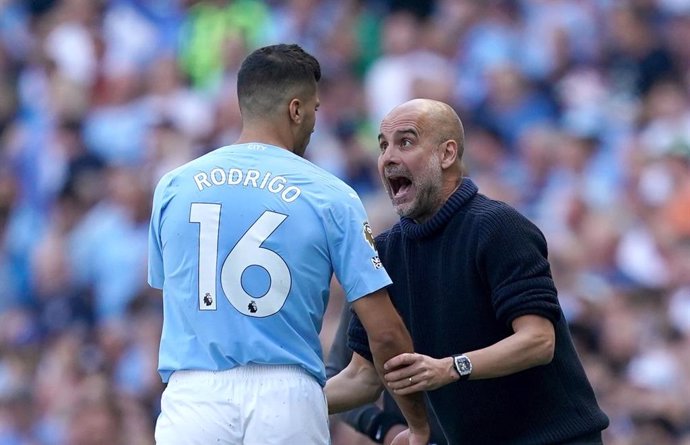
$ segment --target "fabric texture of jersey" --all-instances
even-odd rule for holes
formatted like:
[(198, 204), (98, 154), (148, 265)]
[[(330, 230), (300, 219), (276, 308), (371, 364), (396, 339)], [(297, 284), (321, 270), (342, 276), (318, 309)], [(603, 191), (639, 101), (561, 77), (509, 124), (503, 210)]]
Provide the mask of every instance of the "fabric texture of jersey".
[(149, 237), (149, 285), (163, 290), (164, 319), (159, 357), (159, 372), (165, 383), (175, 370), (224, 370), (247, 364), (301, 365), (323, 385), (325, 378), (319, 334), (329, 295), (331, 279), (334, 273), (350, 302), (390, 284), (390, 279), (380, 263), (362, 203), (356, 193), (345, 183), (306, 160), (284, 149), (262, 144), (243, 144), (222, 147), (166, 174), (155, 189)]

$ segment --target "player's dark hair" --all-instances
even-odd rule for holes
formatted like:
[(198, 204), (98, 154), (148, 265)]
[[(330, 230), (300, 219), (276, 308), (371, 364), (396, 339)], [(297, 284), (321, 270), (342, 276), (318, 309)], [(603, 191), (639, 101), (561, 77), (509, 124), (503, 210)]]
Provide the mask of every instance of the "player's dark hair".
[(284, 101), (301, 94), (314, 92), (316, 83), (321, 79), (321, 71), (319, 62), (299, 46), (295, 44), (278, 44), (257, 49), (245, 58), (238, 73), (237, 88), (240, 110), (244, 116), (259, 116), (269, 114), (275, 111), (278, 104)]

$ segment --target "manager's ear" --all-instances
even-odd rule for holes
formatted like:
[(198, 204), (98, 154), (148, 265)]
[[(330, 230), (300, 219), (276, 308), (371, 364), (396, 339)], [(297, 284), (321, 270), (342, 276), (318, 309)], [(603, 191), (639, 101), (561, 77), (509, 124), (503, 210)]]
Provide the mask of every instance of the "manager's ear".
[(458, 146), (455, 140), (450, 139), (444, 142), (440, 145), (441, 155), (441, 168), (446, 169), (453, 165), (457, 162), (458, 152)]
[(303, 116), (302, 103), (299, 98), (293, 98), (289, 103), (289, 116), (292, 123), (297, 124), (301, 124)]

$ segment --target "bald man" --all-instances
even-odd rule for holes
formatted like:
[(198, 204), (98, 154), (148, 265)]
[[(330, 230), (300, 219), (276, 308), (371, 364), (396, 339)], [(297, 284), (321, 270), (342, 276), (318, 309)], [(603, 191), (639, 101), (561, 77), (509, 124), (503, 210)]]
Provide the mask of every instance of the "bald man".
[[(398, 355), (385, 363), (385, 387), (397, 395), (425, 391), (449, 444), (602, 444), (601, 431), (608, 426), (608, 418), (599, 406), (575, 350), (559, 304), (548, 261), (546, 240), (538, 228), (509, 205), (481, 195), (472, 180), (463, 176), (464, 129), (458, 116), (449, 104), (418, 98), (394, 108), (380, 123), (378, 168), (385, 188), (401, 221), (375, 239), (381, 261), (393, 280), (388, 293), (411, 334), (416, 352)], [(327, 381), (326, 390), (330, 413), (345, 411), (377, 398), (384, 386), (373, 368), (366, 333), (355, 314), (349, 326), (348, 345), (354, 352), (348, 367)]]

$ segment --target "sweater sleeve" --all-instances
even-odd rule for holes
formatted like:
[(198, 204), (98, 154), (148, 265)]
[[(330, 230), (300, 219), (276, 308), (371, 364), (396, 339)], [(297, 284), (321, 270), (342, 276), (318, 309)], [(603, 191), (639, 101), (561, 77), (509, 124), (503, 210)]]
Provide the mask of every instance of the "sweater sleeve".
[(560, 319), (561, 312), (547, 257), (547, 246), (545, 238), (539, 229), (525, 217), (509, 206), (502, 203), (492, 211), (485, 214), (480, 224), (480, 232), (477, 255), (478, 268), (485, 277), (491, 291), (491, 299), (498, 320), (509, 327), (516, 317), (530, 314), (542, 316), (555, 323)]
[(347, 343), (349, 348), (369, 361), (373, 362), (373, 357), (369, 347), (368, 337), (366, 331), (356, 313), (353, 312), (348, 328), (348, 339)]

